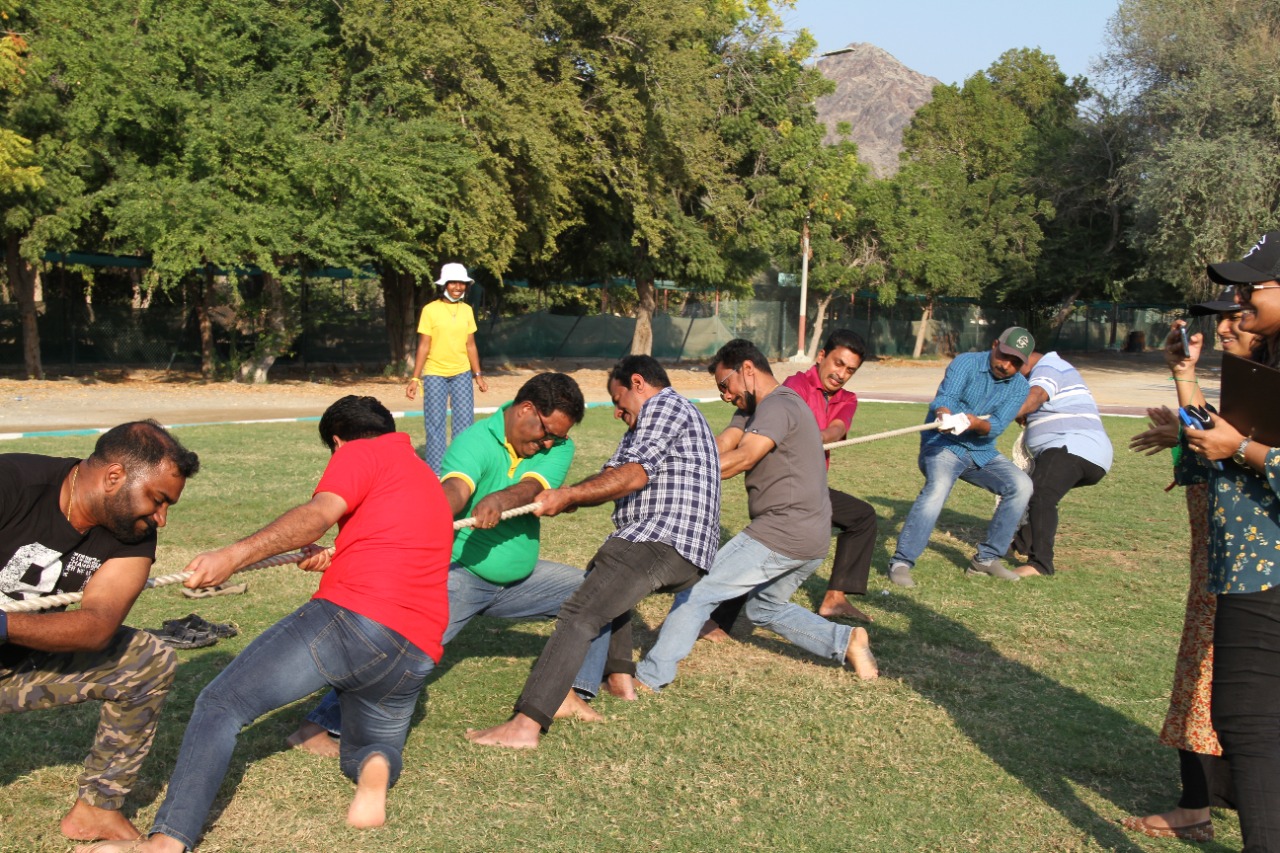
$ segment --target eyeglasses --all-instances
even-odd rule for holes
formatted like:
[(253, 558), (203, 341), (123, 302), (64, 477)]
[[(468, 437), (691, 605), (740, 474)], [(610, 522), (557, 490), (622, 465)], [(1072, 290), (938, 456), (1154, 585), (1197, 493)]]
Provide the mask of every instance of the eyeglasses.
[(1250, 298), (1253, 291), (1264, 289), (1280, 288), (1280, 283), (1263, 284), (1261, 283), (1240, 283), (1234, 285), (1235, 290), (1241, 298), (1247, 300)]
[(728, 381), (730, 377), (739, 372), (740, 368), (738, 368), (731, 371), (722, 378), (716, 381), (716, 386), (722, 395), (728, 393)]
[(536, 443), (541, 444), (549, 442), (551, 447), (561, 446), (569, 440), (567, 436), (563, 436), (552, 433), (548, 428), (546, 421), (542, 414), (535, 409), (541, 425), (543, 433), (542, 437), (537, 439)]

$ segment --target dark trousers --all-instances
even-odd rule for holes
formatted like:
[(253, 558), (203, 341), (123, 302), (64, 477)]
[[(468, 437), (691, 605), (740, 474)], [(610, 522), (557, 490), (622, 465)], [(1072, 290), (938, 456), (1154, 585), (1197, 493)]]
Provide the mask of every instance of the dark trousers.
[(1213, 807), (1235, 809), (1235, 798), (1231, 787), (1229, 766), (1223, 757), (1178, 749), (1182, 794), (1177, 804), (1179, 808), (1196, 809)]
[(632, 659), (631, 608), (653, 592), (678, 592), (693, 586), (703, 573), (669, 545), (653, 542), (631, 542), (612, 536), (605, 541), (592, 560), (582, 584), (565, 602), (558, 615), (555, 629), (530, 673), (514, 709), (537, 722), (545, 732), (551, 725), (555, 714), (570, 689), (592, 641), (606, 625), (613, 624), (607, 672), (635, 672)]
[[(831, 525), (837, 529), (836, 548), (828, 588), (858, 595), (866, 595), (877, 530), (877, 516), (874, 508), (865, 501), (833, 489), (829, 489), (832, 512)], [(709, 617), (726, 632), (730, 631), (748, 597), (741, 596), (720, 604)]]
[(1105, 476), (1106, 471), (1098, 465), (1070, 453), (1064, 448), (1057, 447), (1045, 450), (1035, 457), (1035, 464), (1031, 477), (1034, 491), (1028, 506), (1027, 519), (1015, 536), (1013, 543), (1016, 552), (1029, 555), (1028, 564), (1034, 566), (1041, 574), (1050, 575), (1054, 573), (1054, 547), (1058, 522), (1058, 504), (1068, 491), (1077, 487), (1095, 485)]
[(1218, 595), (1215, 623), (1211, 718), (1230, 768), (1244, 844), (1242, 853), (1280, 853), (1280, 586), (1264, 592)]

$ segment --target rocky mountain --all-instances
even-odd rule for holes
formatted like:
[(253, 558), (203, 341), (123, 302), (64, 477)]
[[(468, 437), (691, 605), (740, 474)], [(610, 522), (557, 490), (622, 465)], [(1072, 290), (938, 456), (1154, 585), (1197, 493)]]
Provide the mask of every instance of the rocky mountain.
[(917, 109), (930, 100), (932, 90), (940, 81), (909, 69), (884, 50), (867, 43), (854, 43), (843, 49), (827, 53), (817, 60), (816, 66), (822, 74), (836, 83), (836, 91), (817, 100), (816, 106), (819, 118), (828, 128), (826, 143), (834, 143), (838, 138), (835, 130), (839, 122), (848, 122), (851, 127), (850, 139), (857, 144), (860, 158), (879, 177), (888, 177), (897, 171), (903, 130)]

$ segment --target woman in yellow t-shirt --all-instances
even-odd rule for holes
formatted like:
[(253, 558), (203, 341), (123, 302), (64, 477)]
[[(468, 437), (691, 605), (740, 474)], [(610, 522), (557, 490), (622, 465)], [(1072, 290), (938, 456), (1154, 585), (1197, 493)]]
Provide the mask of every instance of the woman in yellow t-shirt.
[(445, 429), (446, 414), (452, 409), (452, 437), (472, 425), (474, 408), (472, 380), (483, 394), (489, 389), (482, 375), (474, 334), (477, 329), (472, 308), (462, 300), (472, 279), (461, 263), (445, 263), (436, 284), (443, 288), (442, 296), (423, 307), (418, 327), (419, 339), (412, 378), (406, 388), (406, 396), (413, 400), (420, 385), (423, 390), (423, 412), (426, 437), (425, 460), (438, 475), (446, 448)]

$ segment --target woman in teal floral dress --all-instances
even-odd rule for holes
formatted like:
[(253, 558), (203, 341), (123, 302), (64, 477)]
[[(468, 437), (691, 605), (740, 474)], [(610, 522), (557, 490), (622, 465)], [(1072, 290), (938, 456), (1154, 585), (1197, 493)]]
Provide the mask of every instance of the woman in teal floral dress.
[[(1246, 853), (1280, 853), (1280, 585), (1280, 450), (1245, 435), (1224, 418), (1216, 414), (1209, 430), (1186, 429), (1178, 479), (1184, 483), (1207, 482), (1209, 489), (1209, 589), (1218, 596), (1214, 633), (1215, 655), (1211, 707), (1212, 720), (1230, 768)], [(1232, 285), (1243, 312), (1240, 328), (1264, 339), (1257, 360), (1280, 369), (1280, 230), (1266, 233), (1242, 261), (1209, 265), (1208, 276), (1219, 284)], [(1164, 351), (1178, 391), (1180, 405), (1204, 404), (1195, 375), (1202, 342), (1201, 335), (1192, 336), (1189, 356), (1183, 357), (1177, 322)], [(1222, 463), (1220, 471), (1205, 461)], [(1275, 417), (1280, 421), (1279, 400)]]

